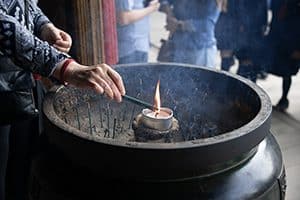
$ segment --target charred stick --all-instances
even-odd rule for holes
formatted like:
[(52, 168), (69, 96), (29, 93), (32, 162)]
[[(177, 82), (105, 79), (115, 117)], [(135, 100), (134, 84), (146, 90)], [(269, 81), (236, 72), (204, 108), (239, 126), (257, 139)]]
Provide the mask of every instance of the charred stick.
[(64, 120), (67, 125), (68, 123), (66, 116), (64, 116)]
[(107, 104), (107, 108), (106, 112), (107, 118), (107, 125), (108, 135), (110, 131), (110, 129), (109, 131), (110, 127), (110, 119), (109, 108), (109, 104)]
[(131, 117), (129, 123), (128, 129), (130, 129), (134, 118), (135, 109), (135, 105), (134, 105), (132, 110)]
[(124, 110), (122, 120), (124, 122), (126, 118), (126, 112)]
[(109, 137), (109, 130), (107, 129), (105, 129), (104, 132), (104, 134), (105, 132), (104, 137)]
[(89, 124), (90, 132), (91, 136), (93, 133), (92, 126), (92, 122), (90, 109), (90, 105), (91, 104), (87, 103), (88, 107), (88, 114)]
[(100, 103), (99, 102), (99, 106), (100, 120), (100, 125), (102, 129), (103, 127), (103, 122), (102, 111), (102, 107)]
[[(121, 121), (121, 117), (117, 118), (117, 131), (116, 129), (117, 133), (118, 134), (122, 133), (120, 131), (122, 126)], [(121, 112), (121, 114), (122, 114), (122, 113)]]
[(116, 118), (114, 118), (113, 130), (113, 134), (112, 138), (114, 139), (115, 138), (116, 126)]
[(78, 126), (79, 131), (81, 128), (80, 120), (78, 108), (76, 107), (75, 106), (76, 115)]

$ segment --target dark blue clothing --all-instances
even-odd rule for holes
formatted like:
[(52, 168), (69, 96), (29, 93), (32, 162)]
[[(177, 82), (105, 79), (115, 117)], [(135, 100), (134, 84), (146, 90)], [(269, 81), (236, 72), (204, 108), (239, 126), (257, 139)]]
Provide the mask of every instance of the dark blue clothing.
[(289, 76), (294, 75), (299, 71), (300, 60), (295, 60), (290, 57), (294, 51), (300, 51), (300, 0), (272, 0), (271, 8), (273, 13), (273, 18), (268, 39), (269, 61), (269, 72), (275, 75), (282, 76)]
[(238, 7), (238, 17), (237, 15), (238, 20), (239, 32), (237, 36), (238, 44), (237, 52), (236, 52), (238, 59), (246, 60), (248, 59), (255, 63), (261, 63), (264, 56), (260, 53), (264, 46), (264, 33), (266, 29), (268, 22), (268, 6), (266, 0), (240, 0), (237, 5)]
[(253, 45), (249, 40), (250, 39), (254, 41), (259, 38), (262, 38), (264, 29), (267, 25), (267, 17), (268, 5), (266, 0), (228, 0), (227, 12), (222, 12), (218, 22), (216, 30), (218, 42), (218, 47), (221, 49), (232, 49), (239, 48), (239, 49), (250, 46), (257, 46), (257, 44)]
[(173, 8), (173, 13), (174, 17), (178, 20), (183, 21), (185, 28), (178, 28), (172, 35), (170, 39), (172, 43), (172, 49), (170, 49), (172, 57), (168, 62), (177, 62), (184, 63), (193, 64), (205, 67), (216, 67), (217, 49), (216, 45), (215, 30), (215, 26), (219, 17), (220, 13), (216, 0), (175, 0), (169, 1)]
[(215, 0), (174, 0), (172, 1), (174, 16), (179, 20), (186, 21), (196, 30), (189, 32), (184, 32), (180, 30), (177, 31), (173, 34), (172, 39), (178, 47), (186, 49), (197, 49), (213, 47), (216, 43), (215, 32), (215, 26), (219, 16), (220, 11), (217, 7)]
[(260, 34), (263, 32), (263, 28), (268, 24), (268, 5), (267, 0), (250, 0), (252, 1), (246, 0), (239, 0), (238, 2), (237, 0), (238, 12), (238, 18), (239, 26), (243, 26), (243, 32), (245, 33)]
[(264, 43), (264, 32), (266, 29), (268, 22), (268, 5), (267, 0), (229, 0), (228, 5), (227, 12), (222, 13), (216, 27), (216, 34), (218, 42), (218, 48), (222, 50), (233, 50), (239, 60), (251, 60), (255, 63), (260, 62), (263, 58), (260, 57), (261, 53), (261, 49), (263, 49)]
[(217, 42), (218, 49), (223, 50), (233, 50), (237, 48), (237, 35), (239, 30), (238, 19), (239, 10), (238, 7), (238, 1), (240, 0), (228, 0), (227, 8), (227, 12), (222, 12), (216, 25), (216, 31), (215, 29), (216, 34)]

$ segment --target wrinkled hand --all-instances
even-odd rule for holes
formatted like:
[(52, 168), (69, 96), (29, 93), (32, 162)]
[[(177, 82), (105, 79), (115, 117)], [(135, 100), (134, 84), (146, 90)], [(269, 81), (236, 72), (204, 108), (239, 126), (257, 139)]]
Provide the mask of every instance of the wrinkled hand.
[[(65, 81), (69, 84), (79, 88), (87, 88), (92, 89), (98, 93), (105, 94), (110, 98), (120, 102), (122, 101), (122, 97), (125, 93), (125, 88), (121, 77), (114, 69), (109, 66), (105, 64), (100, 64), (93, 66), (87, 66), (79, 64), (75, 62), (71, 62), (65, 72)], [(59, 77), (60, 71), (59, 67), (55, 70), (54, 75), (55, 77)]]
[(72, 41), (71, 36), (67, 33), (59, 29), (52, 24), (50, 23), (46, 24), (42, 27), (41, 35), (41, 39), (47, 41), (47, 42), (58, 50), (63, 52), (68, 53), (69, 52), (72, 45)]

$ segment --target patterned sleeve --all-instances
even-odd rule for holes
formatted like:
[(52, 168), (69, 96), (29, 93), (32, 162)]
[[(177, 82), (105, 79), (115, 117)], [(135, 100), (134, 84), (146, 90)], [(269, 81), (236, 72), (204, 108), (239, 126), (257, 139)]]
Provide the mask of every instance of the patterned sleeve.
[(13, 17), (0, 10), (0, 49), (1, 53), (8, 57), (12, 59), (14, 63), (24, 69), (47, 77), (51, 76), (57, 64), (69, 56), (56, 50), (56, 49), (50, 46), (47, 42), (43, 41), (36, 37), (22, 25)]
[(50, 20), (48, 18), (37, 5), (37, 4), (32, 2), (31, 4), (30, 11), (31, 12), (33, 16), (34, 30), (35, 35), (40, 36), (42, 26), (48, 23), (50, 23)]

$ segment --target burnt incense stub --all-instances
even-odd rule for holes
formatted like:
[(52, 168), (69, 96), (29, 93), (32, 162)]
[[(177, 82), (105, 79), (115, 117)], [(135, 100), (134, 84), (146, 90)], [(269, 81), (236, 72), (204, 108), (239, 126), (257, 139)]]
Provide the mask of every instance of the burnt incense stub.
[(143, 114), (140, 114), (133, 120), (132, 127), (134, 131), (135, 141), (140, 142), (164, 143), (167, 143), (181, 141), (182, 139), (179, 133), (179, 127), (178, 120), (173, 117), (169, 120), (171, 120), (171, 125), (169, 129), (165, 130), (159, 130), (152, 128), (151, 128), (144, 123), (145, 122)]

